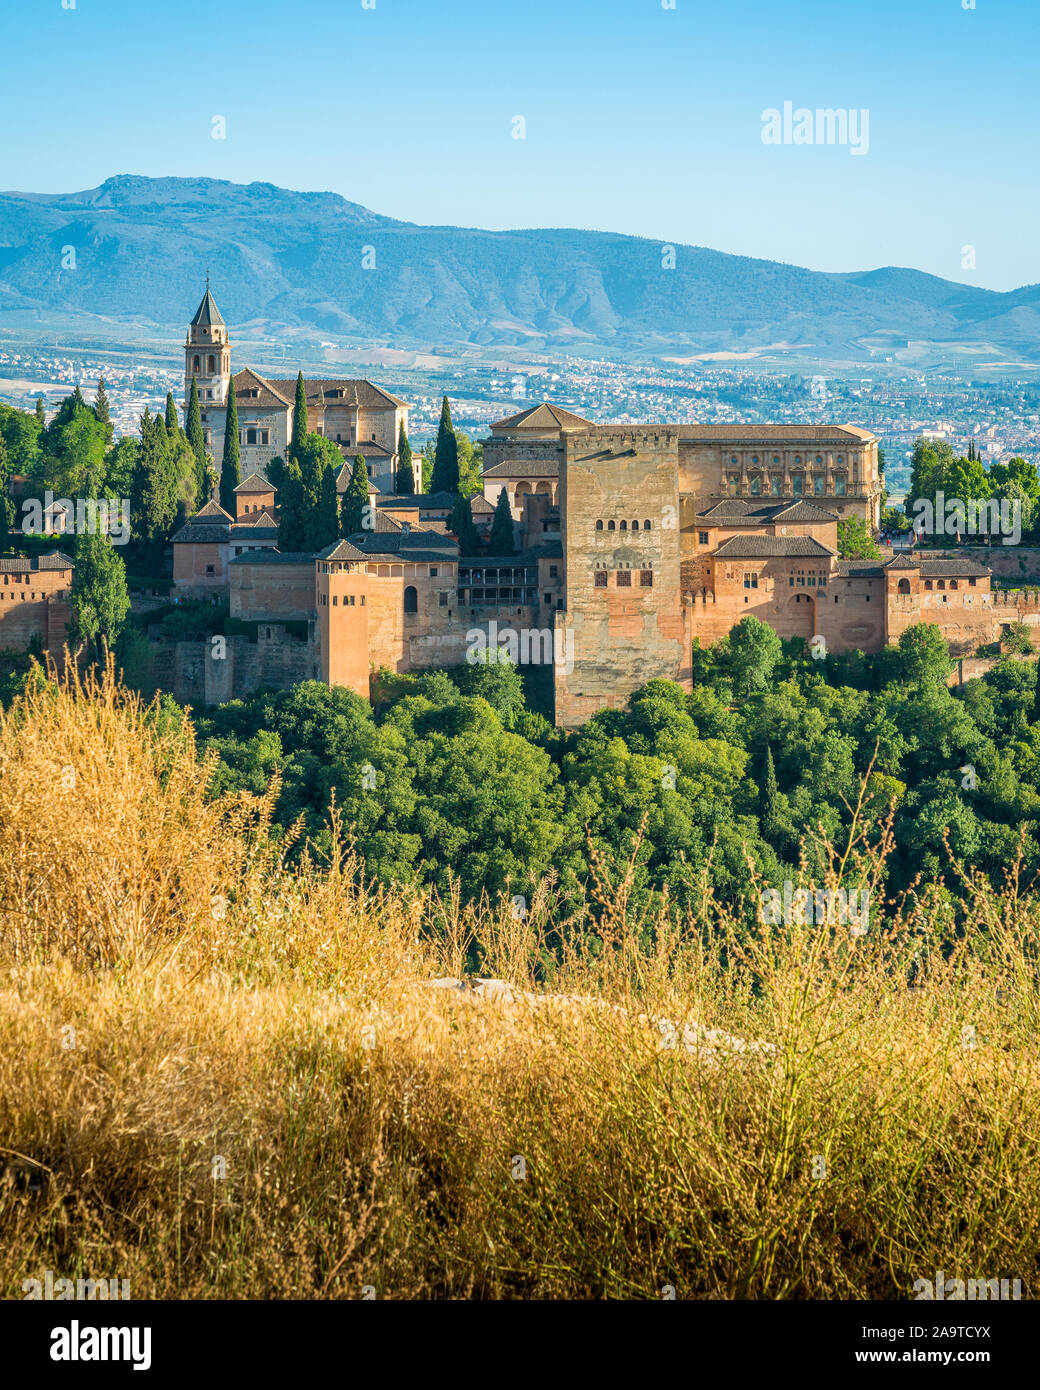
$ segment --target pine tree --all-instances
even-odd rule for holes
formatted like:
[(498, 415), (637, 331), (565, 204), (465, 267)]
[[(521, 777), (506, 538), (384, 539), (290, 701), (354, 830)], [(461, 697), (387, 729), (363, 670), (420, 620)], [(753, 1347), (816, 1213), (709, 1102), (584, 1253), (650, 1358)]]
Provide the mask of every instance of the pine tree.
[(120, 632), (130, 607), (124, 563), (106, 536), (99, 531), (84, 530), (77, 537), (74, 550), (75, 569), (70, 594), (71, 620), (69, 624), (70, 635), (74, 641), (87, 643), (98, 654), (103, 644), (111, 648)]
[(457, 440), (453, 428), (448, 398), (445, 394), (443, 399), (435, 455), (431, 487), (432, 492), (444, 491), (454, 494), (458, 492), (459, 477)]
[(469, 498), (460, 495), (456, 500), (451, 516), (448, 529), (454, 534), (459, 543), (460, 553), (463, 557), (475, 556), (479, 549), (479, 533), (472, 517), (471, 502)]
[(306, 391), (301, 370), (297, 378), (291, 439), (288, 454), (289, 458), (295, 458), (298, 452), (307, 431), (307, 414)]
[(359, 454), (355, 459), (350, 481), (342, 499), (340, 517), (340, 535), (347, 537), (362, 530), (369, 501), (369, 483), (365, 458)]
[(85, 403), (80, 386), (77, 383), (73, 395), (73, 399), (77, 407), (85, 407)]
[(220, 505), (230, 516), (235, 517), (235, 489), (241, 481), (239, 430), (236, 396), (233, 379), (229, 386), (225, 420), (224, 443), (220, 477)]
[(204, 434), (202, 424), (197, 382), (193, 376), (191, 384), (186, 425), (187, 438), (196, 461), (196, 493), (200, 507), (208, 500), (208, 465)]
[(180, 428), (180, 424), (177, 411), (172, 392), (168, 392), (167, 395), (165, 409), (165, 423), (168, 435), (174, 439)]
[(398, 463), (395, 483), (396, 493), (403, 495), (412, 495), (415, 491), (411, 447), (402, 421), (399, 429), (398, 452)]
[(489, 541), (489, 554), (495, 557), (512, 555), (514, 551), (513, 534), (513, 523), (506, 490), (502, 487), (496, 504)]
[(38, 396), (36, 400), (35, 412), (36, 418), (40, 425), (41, 430), (46, 429), (46, 415), (42, 396)]

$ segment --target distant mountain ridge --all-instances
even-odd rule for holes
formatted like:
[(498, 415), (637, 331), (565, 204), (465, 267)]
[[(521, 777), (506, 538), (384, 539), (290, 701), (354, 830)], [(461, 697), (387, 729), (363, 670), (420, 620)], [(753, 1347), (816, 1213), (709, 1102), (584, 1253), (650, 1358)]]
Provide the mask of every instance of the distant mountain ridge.
[(330, 192), (300, 193), (267, 184), (123, 175), (107, 179), (99, 188), (70, 194), (0, 193), (0, 312), (22, 310), (131, 321), (182, 332), (208, 266), (222, 311), (230, 325), (285, 325), (363, 342), (427, 348), (437, 345), (530, 346), (577, 353), (681, 355), (717, 351), (748, 351), (779, 343), (806, 344), (822, 357), (867, 356), (863, 340), (975, 343), (1031, 360), (1040, 358), (1040, 284), (999, 294), (897, 266), (840, 275), (677, 244), (674, 269), (664, 269), (661, 242), (611, 233), (565, 229), (501, 231), (416, 225), (384, 217)]

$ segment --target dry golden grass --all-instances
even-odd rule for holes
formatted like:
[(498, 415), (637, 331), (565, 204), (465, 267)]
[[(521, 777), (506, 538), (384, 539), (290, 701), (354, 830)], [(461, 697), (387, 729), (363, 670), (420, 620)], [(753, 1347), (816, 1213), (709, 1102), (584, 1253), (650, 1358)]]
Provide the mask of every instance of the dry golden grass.
[[(425, 980), (459, 971), (476, 934), (494, 972), (528, 988), (553, 906), (549, 884), (524, 923), (500, 907), (473, 913), (424, 895), (371, 890), (349, 854), (289, 869), (266, 837), (270, 800), (209, 801), (189, 727), (167, 727), (109, 676), (78, 689), (39, 684), (0, 723), (0, 1292), (20, 1297), (23, 1279), (54, 1275), (128, 1278), (134, 1297), (420, 1297), (659, 1297), (669, 1284), (680, 1297), (907, 1297), (914, 1279), (948, 1274), (1039, 1282), (1040, 1065), (1037, 1055), (1037, 903), (1013, 886), (998, 900), (981, 884), (970, 889), (986, 952), (936, 947), (944, 906), (926, 901), (859, 939), (820, 928), (765, 929), (749, 940), (707, 899), (700, 923), (657, 923), (653, 954), (635, 951), (622, 882), (594, 909), (608, 949), (594, 964), (570, 952), (553, 985), (629, 1009), (511, 1007), (426, 987)], [(632, 1020), (642, 1011), (697, 1021), (775, 1044), (774, 1055), (699, 1061)]]

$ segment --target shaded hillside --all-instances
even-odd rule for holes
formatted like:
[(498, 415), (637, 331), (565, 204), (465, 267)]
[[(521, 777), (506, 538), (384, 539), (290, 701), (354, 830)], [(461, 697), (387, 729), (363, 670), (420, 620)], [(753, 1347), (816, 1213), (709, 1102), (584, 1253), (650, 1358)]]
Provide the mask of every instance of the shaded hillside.
[[(985, 342), (1003, 350), (1033, 354), (1040, 339), (1040, 286), (1000, 294), (893, 267), (843, 276), (694, 247), (678, 246), (674, 270), (663, 270), (660, 243), (634, 237), (569, 229), (505, 231), (419, 226), (380, 216), (331, 193), (298, 193), (259, 183), (244, 186), (216, 180), (119, 176), (87, 192), (58, 195), (0, 193), (0, 312), (19, 309), (133, 320), (180, 331), (198, 296), (199, 284), (208, 265), (224, 314), (232, 324), (282, 324), (356, 339), (428, 347), (434, 344), (541, 345), (626, 352), (746, 349), (784, 342), (812, 345), (822, 355), (844, 352), (869, 334), (935, 342)], [(63, 247), (75, 249), (75, 269), (62, 269)]]

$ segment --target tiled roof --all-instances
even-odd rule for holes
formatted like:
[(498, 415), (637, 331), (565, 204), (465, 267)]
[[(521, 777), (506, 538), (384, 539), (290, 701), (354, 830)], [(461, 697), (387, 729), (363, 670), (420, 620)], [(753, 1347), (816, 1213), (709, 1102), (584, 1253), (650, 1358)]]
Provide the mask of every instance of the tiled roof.
[(471, 509), (471, 515), (484, 514), (493, 515), (495, 511), (495, 507), (482, 494), (478, 494), (470, 499)]
[(819, 558), (832, 557), (835, 553), (811, 537), (805, 536), (783, 537), (750, 535), (730, 538), (714, 552), (715, 557), (725, 559), (790, 558)]
[(578, 415), (544, 401), (492, 424), (492, 430), (581, 428), (592, 426), (592, 422)]
[(763, 502), (756, 499), (727, 498), (718, 502), (699, 514), (697, 519), (732, 525), (744, 523), (758, 525), (783, 521), (795, 524), (839, 522), (838, 516), (807, 499), (789, 499), (779, 502)]
[(986, 577), (991, 575), (991, 571), (986, 567), (971, 559), (922, 559), (918, 563), (923, 577)]
[(315, 558), (314, 554), (309, 552), (281, 552), (275, 549), (265, 549), (247, 552), (233, 558), (229, 563), (238, 565), (250, 563), (275, 564), (292, 564), (313, 563)]
[(274, 486), (259, 472), (253, 472), (247, 477), (234, 489), (235, 493), (249, 494), (254, 493), (275, 492)]
[(526, 463), (512, 460), (507, 460), (484, 468), (482, 476), (486, 478), (525, 478), (529, 477), (544, 478), (555, 478), (559, 476), (559, 466), (557, 460), (539, 460)]
[(216, 523), (199, 522), (191, 520), (170, 538), (172, 544), (222, 544), (227, 543), (230, 533), (230, 527)]
[(266, 524), (259, 524), (249, 521), (234, 524), (230, 530), (229, 538), (233, 540), (246, 540), (253, 541), (270, 540), (277, 541), (279, 534), (279, 527)]
[(458, 558), (459, 550), (457, 541), (443, 534), (428, 530), (402, 530), (377, 536), (371, 532), (356, 533), (349, 538), (349, 544), (368, 559), (393, 562), (432, 561), (453, 561)]
[(23, 556), (0, 557), (0, 573), (21, 573), (43, 571), (57, 571), (75, 568), (72, 558), (60, 551), (54, 551), (34, 558)]
[(836, 565), (836, 572), (840, 577), (851, 578), (884, 578), (885, 567), (880, 561), (856, 560), (837, 560)]
[(233, 524), (233, 519), (216, 501), (210, 500), (178, 531), (171, 538), (172, 544), (224, 544), (229, 538)]
[(702, 441), (715, 443), (724, 442), (736, 445), (743, 441), (760, 444), (774, 440), (792, 445), (800, 442), (822, 444), (829, 442), (852, 447), (875, 441), (876, 437), (872, 432), (850, 425), (746, 424), (734, 423), (730, 424), (688, 424), (660, 426), (678, 432), (680, 440), (690, 443)]
[(319, 560), (355, 561), (366, 558), (364, 552), (346, 540), (339, 540), (325, 549), (317, 553), (315, 558)]
[[(315, 379), (304, 377), (304, 386), (308, 403), (323, 402), (326, 406), (339, 404), (374, 409), (409, 408), (407, 403), (365, 379)], [(290, 380), (272, 379), (270, 385), (294, 403), (297, 382), (295, 378)]]
[(230, 514), (226, 511), (214, 500), (210, 500), (190, 519), (194, 521), (205, 521), (222, 519), (229, 524), (234, 520)]
[(232, 375), (236, 396), (236, 404), (240, 403), (245, 407), (289, 407), (292, 403), (292, 397), (287, 398), (276, 385), (268, 381), (251, 368), (246, 367)]
[(191, 322), (191, 326), (201, 327), (224, 326), (225, 322), (222, 317), (210, 291), (208, 287), (196, 313)]

